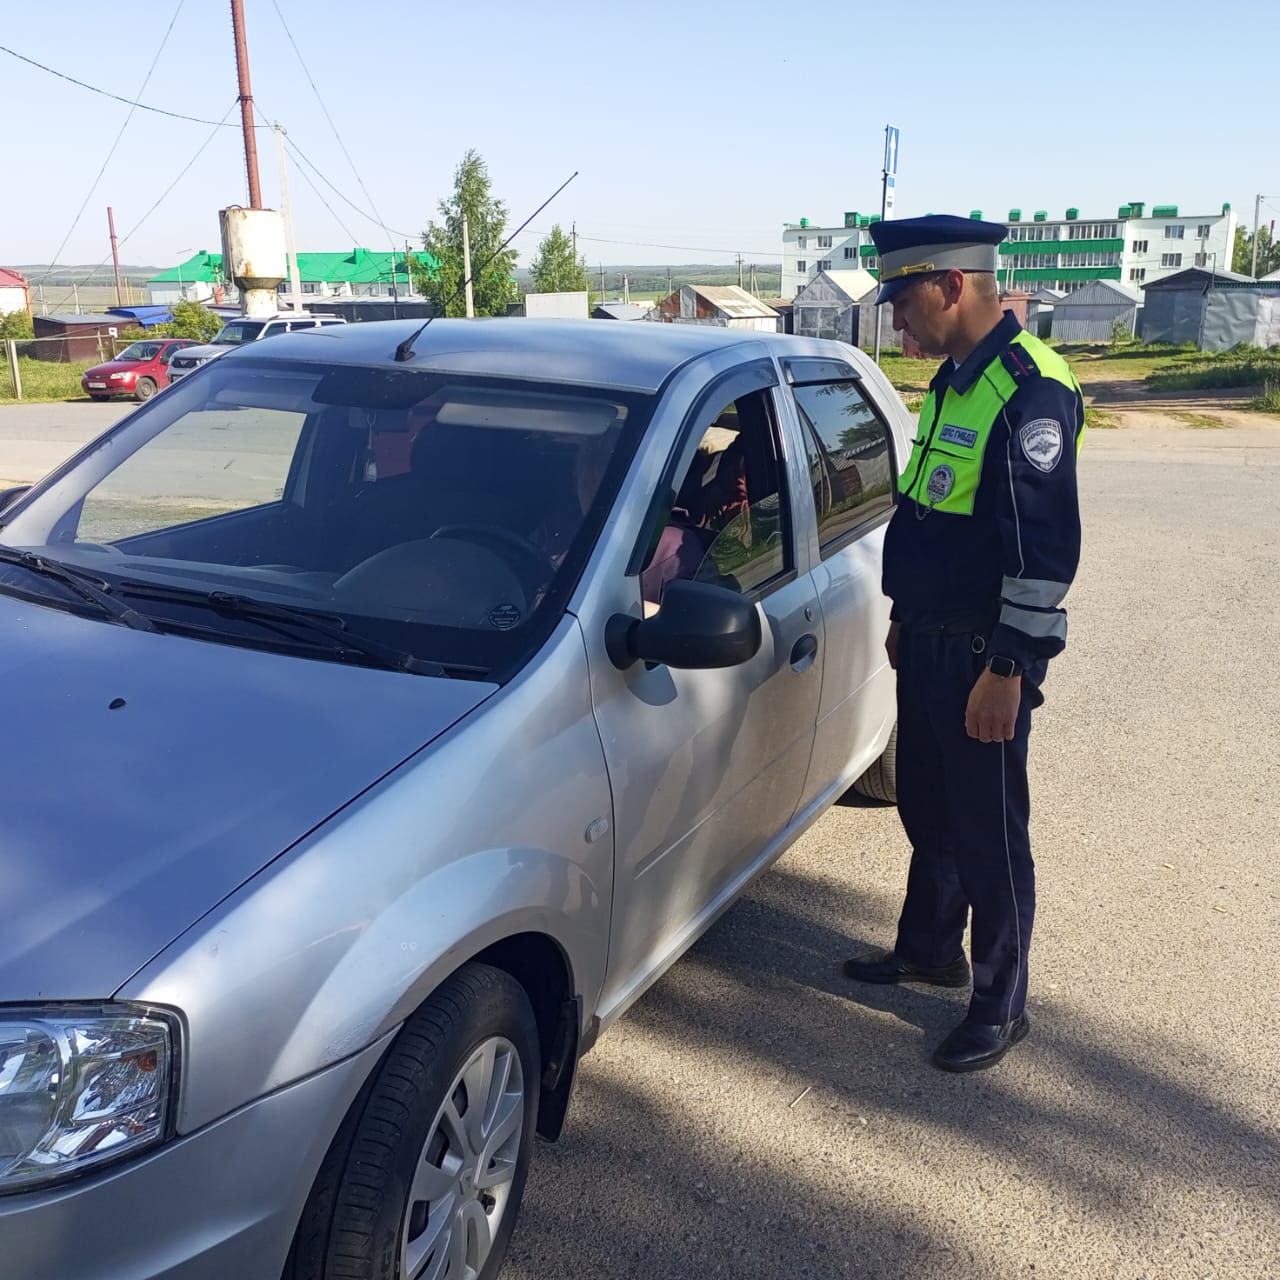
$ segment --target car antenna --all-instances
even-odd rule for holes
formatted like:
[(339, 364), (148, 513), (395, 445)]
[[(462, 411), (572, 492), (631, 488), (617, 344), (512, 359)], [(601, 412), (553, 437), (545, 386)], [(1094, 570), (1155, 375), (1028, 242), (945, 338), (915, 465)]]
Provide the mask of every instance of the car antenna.
[[(445, 309), (465, 292), (466, 287), (500, 255), (517, 235), (553, 201), (578, 175), (578, 171), (574, 171), (514, 232), (477, 268), (473, 269), (471, 273), (444, 303)], [(395, 362), (404, 362), (412, 358), (414, 354), (413, 345), (435, 317), (433, 314), (411, 335), (397, 345), (394, 354)]]

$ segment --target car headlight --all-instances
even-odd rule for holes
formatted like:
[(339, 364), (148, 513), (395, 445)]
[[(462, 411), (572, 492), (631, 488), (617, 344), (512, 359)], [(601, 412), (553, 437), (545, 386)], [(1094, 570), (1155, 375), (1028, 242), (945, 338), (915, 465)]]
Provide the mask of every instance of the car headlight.
[(157, 1011), (102, 1004), (95, 1007), (0, 1008), (0, 1192), (21, 1190), (90, 1169), (153, 1144), (166, 1137), (174, 1084), (176, 1032), (172, 1019)]
[(126, 375), (124, 373), (114, 372), (108, 375), (109, 380), (120, 380), (124, 379)]

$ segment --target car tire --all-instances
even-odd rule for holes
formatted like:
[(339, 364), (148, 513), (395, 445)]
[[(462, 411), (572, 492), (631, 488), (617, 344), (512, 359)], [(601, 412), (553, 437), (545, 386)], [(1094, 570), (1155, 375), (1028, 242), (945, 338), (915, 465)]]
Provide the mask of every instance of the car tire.
[[(452, 975), (405, 1024), (349, 1112), (327, 1155), (302, 1215), (283, 1280), (400, 1280), (412, 1274), (440, 1275), (442, 1280), (474, 1274), (457, 1266), (463, 1259), (481, 1280), (491, 1280), (502, 1265), (524, 1192), (537, 1117), (541, 1068), (538, 1027), (524, 987), (502, 970), (473, 962)], [(490, 1114), (490, 1133), (476, 1151), (467, 1135), (473, 1117)], [(454, 1259), (437, 1272), (433, 1267), (451, 1246)], [(519, 1127), (503, 1138), (501, 1131), (517, 1122)], [(439, 1189), (439, 1199), (422, 1197)]]
[(853, 790), (858, 794), (867, 798), (893, 804), (897, 802), (896, 777), (896, 763), (897, 727), (895, 723), (883, 753), (867, 771), (853, 783)]
[(144, 402), (152, 398), (158, 390), (157, 383), (149, 377), (139, 377), (135, 385), (134, 394), (138, 400)]

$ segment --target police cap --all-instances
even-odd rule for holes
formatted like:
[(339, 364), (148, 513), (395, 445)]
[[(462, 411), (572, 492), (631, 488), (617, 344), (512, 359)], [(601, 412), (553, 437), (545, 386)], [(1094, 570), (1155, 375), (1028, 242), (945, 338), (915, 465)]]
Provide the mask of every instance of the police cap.
[(887, 302), (918, 275), (949, 270), (991, 273), (998, 271), (997, 246), (1007, 237), (1008, 229), (1005, 225), (951, 215), (929, 215), (924, 217), (872, 223), (870, 233), (880, 259), (879, 288), (876, 304)]

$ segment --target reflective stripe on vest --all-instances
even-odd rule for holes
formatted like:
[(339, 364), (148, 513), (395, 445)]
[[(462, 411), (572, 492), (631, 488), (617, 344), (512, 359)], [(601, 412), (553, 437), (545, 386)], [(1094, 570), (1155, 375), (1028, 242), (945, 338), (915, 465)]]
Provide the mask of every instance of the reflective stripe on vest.
[[(932, 390), (927, 395), (919, 416), (920, 429), (907, 464), (899, 477), (899, 490), (923, 506), (950, 514), (972, 515), (981, 478), (983, 462), (990, 435), (1002, 411), (1019, 386), (997, 355), (962, 396), (948, 386), (940, 407)], [(1026, 355), (1041, 375), (1078, 392), (1078, 383), (1064, 359), (1038, 339), (1022, 331), (1010, 343)], [(1077, 454), (1083, 441), (1083, 429), (1077, 434), (1076, 447)]]

